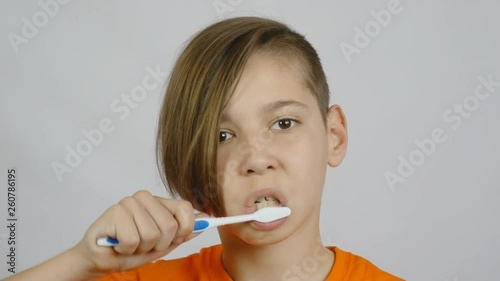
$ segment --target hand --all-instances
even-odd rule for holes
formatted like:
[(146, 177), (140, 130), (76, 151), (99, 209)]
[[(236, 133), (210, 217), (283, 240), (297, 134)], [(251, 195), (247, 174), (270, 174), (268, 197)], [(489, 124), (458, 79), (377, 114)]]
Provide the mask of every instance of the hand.
[[(88, 261), (89, 270), (93, 272), (102, 272), (103, 274), (135, 268), (163, 257), (181, 244), (199, 235), (199, 233), (193, 234), (195, 216), (192, 204), (188, 201), (162, 198), (151, 195), (148, 191), (139, 191), (132, 196), (126, 197), (116, 204), (107, 209), (89, 228), (82, 239), (72, 250), (76, 251)], [(119, 239), (119, 245), (112, 247), (101, 247), (96, 244), (97, 238), (111, 237)], [(207, 217), (207, 214), (200, 213), (195, 217)]]

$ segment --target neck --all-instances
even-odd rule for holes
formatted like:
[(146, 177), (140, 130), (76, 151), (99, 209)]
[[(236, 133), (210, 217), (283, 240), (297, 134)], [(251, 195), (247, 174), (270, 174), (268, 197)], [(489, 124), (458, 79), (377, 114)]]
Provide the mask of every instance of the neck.
[(331, 270), (334, 260), (334, 256), (333, 252), (326, 248), (320, 239), (319, 230), (311, 232), (309, 227), (303, 227), (291, 236), (280, 242), (269, 245), (259, 246), (251, 245), (239, 239), (233, 235), (223, 230), (220, 230), (221, 240), (224, 247), (224, 251), (222, 259), (226, 270), (233, 280), (241, 281), (266, 280), (325, 280)]

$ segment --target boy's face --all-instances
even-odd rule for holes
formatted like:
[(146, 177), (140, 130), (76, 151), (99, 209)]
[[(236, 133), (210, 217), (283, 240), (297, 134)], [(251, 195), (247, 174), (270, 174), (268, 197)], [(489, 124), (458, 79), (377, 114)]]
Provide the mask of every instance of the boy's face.
[(221, 188), (221, 198), (228, 216), (249, 213), (266, 206), (287, 206), (293, 211), (289, 217), (277, 223), (265, 225), (252, 222), (225, 226), (219, 229), (221, 236), (236, 237), (252, 245), (259, 245), (276, 243), (294, 234), (302, 233), (309, 235), (318, 230), (321, 198), (327, 165), (338, 166), (344, 157), (347, 140), (344, 116), (339, 106), (331, 106), (327, 116), (327, 125), (324, 123), (315, 97), (307, 87), (300, 69), (300, 65), (292, 60), (265, 54), (253, 54), (249, 60), (243, 71), (240, 81), (222, 114), (220, 140), (217, 157), (218, 177)]

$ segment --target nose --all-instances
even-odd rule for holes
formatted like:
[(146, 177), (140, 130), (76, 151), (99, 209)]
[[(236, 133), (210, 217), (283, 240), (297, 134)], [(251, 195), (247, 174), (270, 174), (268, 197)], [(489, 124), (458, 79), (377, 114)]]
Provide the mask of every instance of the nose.
[(277, 160), (275, 156), (271, 152), (271, 148), (267, 146), (263, 146), (253, 145), (248, 144), (241, 152), (241, 160), (240, 173), (244, 175), (250, 175), (254, 174), (261, 175), (276, 169), (277, 167)]

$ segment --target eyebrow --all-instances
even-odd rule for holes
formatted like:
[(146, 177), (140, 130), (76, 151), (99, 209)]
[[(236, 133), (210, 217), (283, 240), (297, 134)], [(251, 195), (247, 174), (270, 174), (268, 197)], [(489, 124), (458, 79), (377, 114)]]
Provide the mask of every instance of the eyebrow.
[[(265, 106), (261, 108), (259, 113), (262, 115), (266, 115), (267, 114), (272, 113), (284, 107), (293, 106), (304, 109), (308, 109), (310, 107), (309, 106), (301, 102), (294, 100), (280, 100), (273, 102), (265, 105)], [(230, 120), (229, 116), (227, 116), (224, 114), (222, 114), (221, 118), (221, 122), (222, 121)]]
[(305, 104), (294, 100), (280, 100), (268, 104), (263, 107), (260, 112), (261, 114), (265, 114), (277, 111), (279, 109), (284, 108), (282, 107), (293, 106), (298, 107), (303, 109), (307, 109), (308, 105)]

